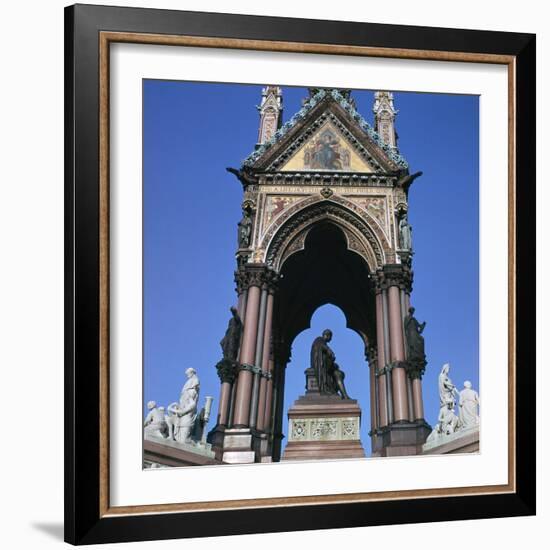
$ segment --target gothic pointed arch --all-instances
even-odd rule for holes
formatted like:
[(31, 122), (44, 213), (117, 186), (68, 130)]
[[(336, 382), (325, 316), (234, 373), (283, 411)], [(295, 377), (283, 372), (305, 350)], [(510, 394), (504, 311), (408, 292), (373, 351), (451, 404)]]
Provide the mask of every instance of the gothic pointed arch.
[(331, 195), (330, 198), (318, 197), (311, 197), (296, 204), (288, 210), (274, 222), (264, 237), (262, 246), (265, 250), (265, 262), (278, 271), (286, 260), (294, 253), (302, 249), (309, 230), (316, 225), (328, 221), (338, 226), (343, 232), (346, 238), (348, 249), (360, 255), (366, 261), (370, 271), (374, 272), (386, 263), (393, 263), (395, 257), (388, 239), (374, 218), (351, 201), (343, 197)]

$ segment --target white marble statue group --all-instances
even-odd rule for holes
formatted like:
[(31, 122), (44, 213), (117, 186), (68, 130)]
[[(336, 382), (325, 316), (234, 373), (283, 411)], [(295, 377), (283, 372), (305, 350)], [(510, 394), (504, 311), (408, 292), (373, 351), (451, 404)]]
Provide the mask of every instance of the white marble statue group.
[[(473, 389), (470, 381), (464, 381), (464, 388), (459, 392), (449, 377), (450, 364), (446, 363), (443, 367), (439, 375), (439, 385), (440, 407), (438, 422), (428, 440), (438, 437), (451, 435), (458, 431), (474, 427), (479, 425), (479, 394)], [(455, 411), (458, 399), (458, 416)]]
[(144, 430), (145, 436), (150, 436), (172, 440), (181, 443), (201, 443), (205, 434), (204, 428), (209, 419), (213, 398), (206, 397), (204, 408), (198, 414), (198, 406), (200, 387), (200, 381), (194, 368), (188, 368), (185, 372), (187, 379), (181, 391), (179, 401), (172, 403), (167, 407), (157, 407), (156, 401), (149, 401), (147, 405), (148, 413), (144, 422)]

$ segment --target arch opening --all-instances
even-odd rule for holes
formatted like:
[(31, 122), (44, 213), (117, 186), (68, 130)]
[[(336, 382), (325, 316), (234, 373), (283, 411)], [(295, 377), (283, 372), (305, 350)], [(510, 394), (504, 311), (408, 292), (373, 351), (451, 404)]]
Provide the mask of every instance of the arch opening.
[(289, 348), (297, 335), (309, 327), (314, 312), (320, 307), (329, 303), (339, 307), (345, 316), (347, 327), (358, 333), (366, 344), (375, 335), (375, 317), (373, 288), (368, 265), (362, 257), (349, 249), (344, 231), (333, 221), (322, 221), (310, 229), (306, 237), (303, 250), (296, 252), (285, 261), (281, 271), (281, 278), (274, 315), (275, 326), (281, 342), (285, 342)]
[[(281, 277), (273, 314), (275, 345), (275, 376), (280, 389), (276, 419), (276, 432), (282, 433), (285, 414), (282, 397), (286, 392), (285, 373), (287, 364), (291, 357), (293, 343), (298, 335), (310, 327), (313, 315), (320, 308), (329, 304), (339, 309), (346, 320), (340, 327), (339, 333), (350, 333), (344, 327), (355, 332), (360, 338), (360, 347), (355, 343), (352, 347), (362, 358), (364, 372), (359, 375), (365, 381), (361, 384), (348, 380), (346, 387), (350, 395), (359, 393), (363, 396), (362, 401), (367, 404), (363, 394), (369, 391), (369, 373), (365, 358), (365, 351), (369, 343), (376, 341), (376, 325), (375, 298), (368, 265), (364, 258), (349, 249), (345, 232), (334, 220), (321, 220), (311, 227), (305, 239), (303, 249), (293, 254), (285, 262), (281, 270)], [(306, 348), (306, 357), (297, 360), (300, 364), (291, 376), (302, 380), (302, 389), (305, 382), (304, 370), (309, 367), (308, 349), (318, 334), (314, 334)], [(274, 459), (280, 456), (282, 443), (279, 438), (274, 444)], [(299, 397), (300, 393), (293, 395), (287, 394), (286, 407)], [(341, 365), (347, 376), (346, 365)], [(368, 426), (368, 421), (361, 426)]]
[[(286, 429), (285, 420), (288, 415), (288, 410), (299, 397), (305, 394), (305, 371), (310, 365), (310, 353), (313, 340), (322, 334), (323, 329), (330, 328), (334, 335), (329, 345), (334, 352), (339, 366), (345, 372), (345, 384), (350, 397), (358, 401), (362, 411), (360, 434), (361, 441), (365, 447), (369, 440), (370, 414), (370, 385), (368, 365), (366, 361), (364, 350), (364, 341), (361, 335), (348, 327), (346, 318), (343, 311), (333, 304), (329, 303), (321, 306), (314, 311), (306, 329), (298, 334), (292, 343), (292, 358), (286, 370), (284, 394), (284, 405), (283, 428)], [(281, 451), (284, 451), (288, 438), (284, 439)]]

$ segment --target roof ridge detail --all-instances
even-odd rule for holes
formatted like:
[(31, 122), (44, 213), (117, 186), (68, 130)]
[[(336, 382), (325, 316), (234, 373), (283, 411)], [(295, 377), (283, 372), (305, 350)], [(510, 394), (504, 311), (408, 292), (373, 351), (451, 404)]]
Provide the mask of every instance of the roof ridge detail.
[(251, 166), (270, 148), (292, 129), (298, 121), (303, 119), (314, 107), (328, 95), (329, 95), (357, 122), (359, 126), (386, 154), (395, 163), (402, 168), (408, 168), (408, 164), (404, 157), (400, 154), (397, 148), (387, 145), (380, 136), (355, 108), (338, 90), (339, 89), (321, 89), (311, 97), (306, 99), (301, 109), (276, 131), (272, 137), (256, 149), (247, 157), (243, 160), (243, 166)]

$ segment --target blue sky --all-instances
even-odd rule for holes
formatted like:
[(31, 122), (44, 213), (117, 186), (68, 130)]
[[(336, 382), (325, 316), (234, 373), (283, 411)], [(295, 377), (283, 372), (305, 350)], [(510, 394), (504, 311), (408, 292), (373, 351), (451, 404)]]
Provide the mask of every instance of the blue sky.
[[(226, 330), (230, 307), (236, 300), (233, 279), (237, 223), (241, 216), (242, 187), (225, 167), (238, 167), (256, 144), (261, 86), (145, 80), (143, 85), (144, 205), (144, 403), (152, 399), (165, 406), (178, 399), (186, 368), (195, 367), (201, 380), (201, 405), (206, 395), (213, 395), (216, 412), (220, 385), (214, 366), (221, 357), (219, 342)], [(413, 302), (418, 320), (427, 322), (425, 337), (428, 364), (423, 384), (426, 419), (433, 425), (437, 421), (438, 407), (437, 377), (444, 362), (451, 362), (451, 377), (458, 387), (468, 378), (478, 390), (479, 233), (478, 164), (478, 96), (395, 93), (400, 151), (409, 162), (411, 172), (423, 171), (423, 176), (415, 181), (409, 193), (409, 220), (413, 226), (414, 274)], [(359, 400), (363, 413), (361, 436), (366, 452), (371, 450), (367, 433), (370, 427), (368, 373), (361, 342), (356, 333), (346, 328), (343, 312), (328, 304), (318, 309), (312, 317), (311, 328), (298, 335), (292, 347), (292, 360), (286, 372), (285, 409), (302, 393), (312, 340), (329, 326), (335, 333), (331, 344), (346, 375), (348, 394)], [(299, 109), (307, 89), (284, 87), (283, 92), (285, 122)], [(373, 91), (353, 91), (358, 110), (372, 123)]]

